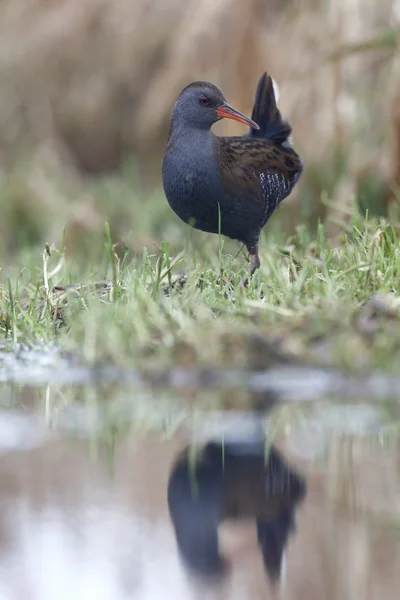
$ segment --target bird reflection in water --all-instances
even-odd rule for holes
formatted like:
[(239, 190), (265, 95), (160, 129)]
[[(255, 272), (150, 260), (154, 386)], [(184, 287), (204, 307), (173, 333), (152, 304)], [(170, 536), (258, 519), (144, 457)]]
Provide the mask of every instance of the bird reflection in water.
[(189, 448), (185, 449), (173, 467), (168, 483), (168, 504), (178, 546), (182, 559), (191, 572), (200, 576), (217, 576), (226, 573), (227, 563), (219, 553), (218, 528), (223, 521), (251, 519), (255, 520), (258, 541), (266, 573), (272, 583), (280, 582), (284, 553), (290, 534), (295, 531), (295, 509), (307, 493), (305, 479), (288, 465), (275, 447), (271, 446), (266, 454), (265, 441), (250, 445), (242, 442), (225, 444), (210, 442), (204, 446), (196, 463), (192, 465), (189, 458)]

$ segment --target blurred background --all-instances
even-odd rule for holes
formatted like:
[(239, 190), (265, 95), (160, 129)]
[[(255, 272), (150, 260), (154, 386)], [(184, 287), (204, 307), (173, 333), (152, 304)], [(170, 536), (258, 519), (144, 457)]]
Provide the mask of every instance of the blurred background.
[[(286, 236), (292, 233), (299, 222), (315, 227), (319, 219), (327, 223), (330, 236), (336, 233), (335, 219), (345, 221), (355, 197), (362, 210), (396, 219), (400, 184), (400, 52), (399, 48), (400, 0), (157, 0), (0, 0), (0, 252), (8, 257), (24, 246), (43, 246), (44, 242), (59, 244), (66, 223), (66, 249), (71, 255), (103, 242), (104, 220), (109, 219), (114, 239), (123, 240), (134, 251), (163, 239), (179, 244), (182, 228), (162, 194), (160, 168), (171, 108), (182, 87), (196, 79), (207, 79), (221, 87), (231, 105), (250, 114), (258, 77), (266, 69), (280, 85), (280, 109), (293, 126), (294, 145), (307, 165), (300, 184), (271, 221), (270, 229), (278, 224)], [(246, 130), (238, 123), (223, 121), (214, 128), (219, 133), (238, 135)]]

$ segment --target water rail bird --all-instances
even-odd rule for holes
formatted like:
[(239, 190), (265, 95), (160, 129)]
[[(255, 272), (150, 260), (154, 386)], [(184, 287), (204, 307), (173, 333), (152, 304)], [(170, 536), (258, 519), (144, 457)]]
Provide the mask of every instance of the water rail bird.
[[(183, 221), (202, 231), (221, 234), (245, 244), (250, 256), (250, 277), (260, 266), (259, 251), (258, 247), (261, 230), (282, 201), (291, 193), (303, 170), (302, 160), (292, 147), (289, 138), (292, 130), (290, 124), (283, 120), (276, 102), (273, 78), (265, 72), (258, 83), (251, 119), (229, 105), (220, 89), (211, 83), (202, 81), (191, 82), (181, 92), (172, 110), (169, 132), (163, 159), (162, 176), (165, 194), (172, 209)], [(250, 130), (244, 136), (217, 136), (211, 130), (212, 125), (223, 118), (229, 118), (248, 125)]]

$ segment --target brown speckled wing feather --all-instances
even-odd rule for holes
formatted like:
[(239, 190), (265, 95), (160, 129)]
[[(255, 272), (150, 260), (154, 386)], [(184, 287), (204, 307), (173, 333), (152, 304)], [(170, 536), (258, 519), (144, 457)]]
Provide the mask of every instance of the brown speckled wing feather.
[(282, 200), (290, 194), (302, 171), (302, 163), (300, 158), (289, 144), (276, 144), (272, 141), (264, 138), (226, 137), (218, 138), (217, 149), (222, 179), (228, 189), (243, 189), (243, 196), (251, 201), (265, 204), (265, 216), (267, 220)]

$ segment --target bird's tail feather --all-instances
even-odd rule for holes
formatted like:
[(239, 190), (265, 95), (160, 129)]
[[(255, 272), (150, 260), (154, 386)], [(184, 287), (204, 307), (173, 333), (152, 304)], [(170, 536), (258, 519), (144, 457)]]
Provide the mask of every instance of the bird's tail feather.
[(259, 125), (260, 130), (251, 129), (249, 135), (253, 137), (259, 137), (271, 139), (278, 143), (282, 143), (287, 140), (291, 133), (291, 127), (289, 123), (283, 120), (280, 112), (277, 106), (275, 97), (274, 82), (272, 78), (268, 73), (264, 73), (260, 79), (257, 88), (255, 100), (251, 118)]

